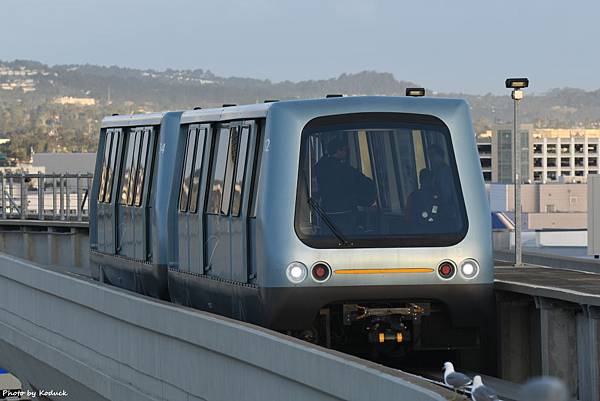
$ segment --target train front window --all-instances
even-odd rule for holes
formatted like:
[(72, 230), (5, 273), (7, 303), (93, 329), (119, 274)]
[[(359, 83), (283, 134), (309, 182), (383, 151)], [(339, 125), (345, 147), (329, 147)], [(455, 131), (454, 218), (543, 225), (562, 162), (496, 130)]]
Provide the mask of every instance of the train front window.
[(295, 221), (295, 229), (301, 240), (310, 246), (319, 248), (342, 247), (381, 247), (446, 246), (458, 243), (466, 235), (467, 221), (449, 130), (442, 121), (432, 116), (392, 113), (363, 113), (349, 115), (325, 117), (314, 120), (307, 125), (302, 134)]

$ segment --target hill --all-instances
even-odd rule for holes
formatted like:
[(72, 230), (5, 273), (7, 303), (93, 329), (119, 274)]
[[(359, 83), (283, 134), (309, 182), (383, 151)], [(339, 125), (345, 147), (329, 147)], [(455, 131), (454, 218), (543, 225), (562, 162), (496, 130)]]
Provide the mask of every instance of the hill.
[[(374, 95), (403, 96), (406, 87), (420, 86), (414, 82), (398, 80), (390, 73), (367, 71), (320, 80), (272, 82), (268, 80), (234, 77), (221, 77), (203, 69), (161, 71), (89, 65), (65, 65), (49, 66), (33, 61), (16, 60), (11, 62), (0, 62), (0, 135), (11, 137), (9, 153), (21, 159), (26, 158), (31, 147), (36, 151), (93, 151), (96, 145), (98, 124), (102, 116), (117, 112), (122, 114), (170, 109), (189, 109), (196, 106), (209, 107), (229, 103), (243, 104), (261, 102), (265, 99), (292, 99), (321, 97), (329, 93), (342, 93), (350, 95)], [(553, 90), (544, 94), (526, 96), (520, 111), (521, 121), (534, 123), (540, 126), (566, 127), (579, 126), (600, 127), (600, 92), (566, 88)], [(495, 122), (512, 120), (512, 103), (507, 92), (506, 96), (451, 93), (435, 93), (431, 88), (427, 92), (436, 96), (465, 98), (470, 103), (477, 130), (485, 129)]]

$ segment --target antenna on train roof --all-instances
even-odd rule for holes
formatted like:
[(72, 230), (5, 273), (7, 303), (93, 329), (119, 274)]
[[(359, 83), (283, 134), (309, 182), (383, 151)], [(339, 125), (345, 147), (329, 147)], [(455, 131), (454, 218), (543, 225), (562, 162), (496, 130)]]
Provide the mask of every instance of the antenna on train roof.
[(233, 104), (225, 103), (227, 104), (223, 104), (222, 107), (230, 107), (237, 106), (237, 104)]
[(194, 107), (193, 110), (200, 110), (203, 108), (198, 106), (196, 107)]
[(327, 93), (326, 98), (337, 98), (344, 97), (344, 95), (342, 94), (328, 94)]
[(277, 102), (280, 100), (276, 99), (266, 99), (268, 100), (264, 100), (263, 103), (270, 103)]

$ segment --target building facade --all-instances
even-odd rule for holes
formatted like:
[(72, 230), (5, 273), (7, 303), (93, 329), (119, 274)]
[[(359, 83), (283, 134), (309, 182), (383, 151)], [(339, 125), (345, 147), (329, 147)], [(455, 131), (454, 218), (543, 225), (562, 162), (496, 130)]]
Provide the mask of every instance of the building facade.
[[(530, 124), (524, 124), (519, 126), (522, 154), (522, 175), (525, 182), (539, 183), (554, 182), (586, 182), (588, 175), (598, 174), (599, 168), (598, 162), (600, 146), (600, 129), (561, 129), (535, 128)], [(477, 135), (477, 140), (483, 174), (486, 182), (509, 183), (513, 181), (513, 148), (512, 125), (496, 125), (492, 130), (486, 131)]]
[[(587, 214), (588, 210), (587, 199), (587, 184), (566, 184), (550, 183), (548, 184), (524, 184), (521, 189), (521, 208), (524, 215), (525, 227), (529, 230), (585, 230), (587, 226)], [(507, 184), (490, 184), (489, 191), (490, 208), (494, 212), (505, 212), (514, 213), (514, 186)]]

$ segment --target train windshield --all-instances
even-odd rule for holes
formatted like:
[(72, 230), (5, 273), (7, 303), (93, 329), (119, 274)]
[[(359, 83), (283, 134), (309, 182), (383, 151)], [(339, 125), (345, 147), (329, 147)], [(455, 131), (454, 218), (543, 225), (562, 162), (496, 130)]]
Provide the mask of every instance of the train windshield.
[(295, 220), (295, 230), (300, 239), (308, 245), (317, 248), (356, 247), (401, 247), (446, 246), (458, 243), (466, 234), (468, 224), (449, 131), (443, 121), (431, 116), (394, 113), (361, 113), (315, 119), (306, 126), (302, 134)]

